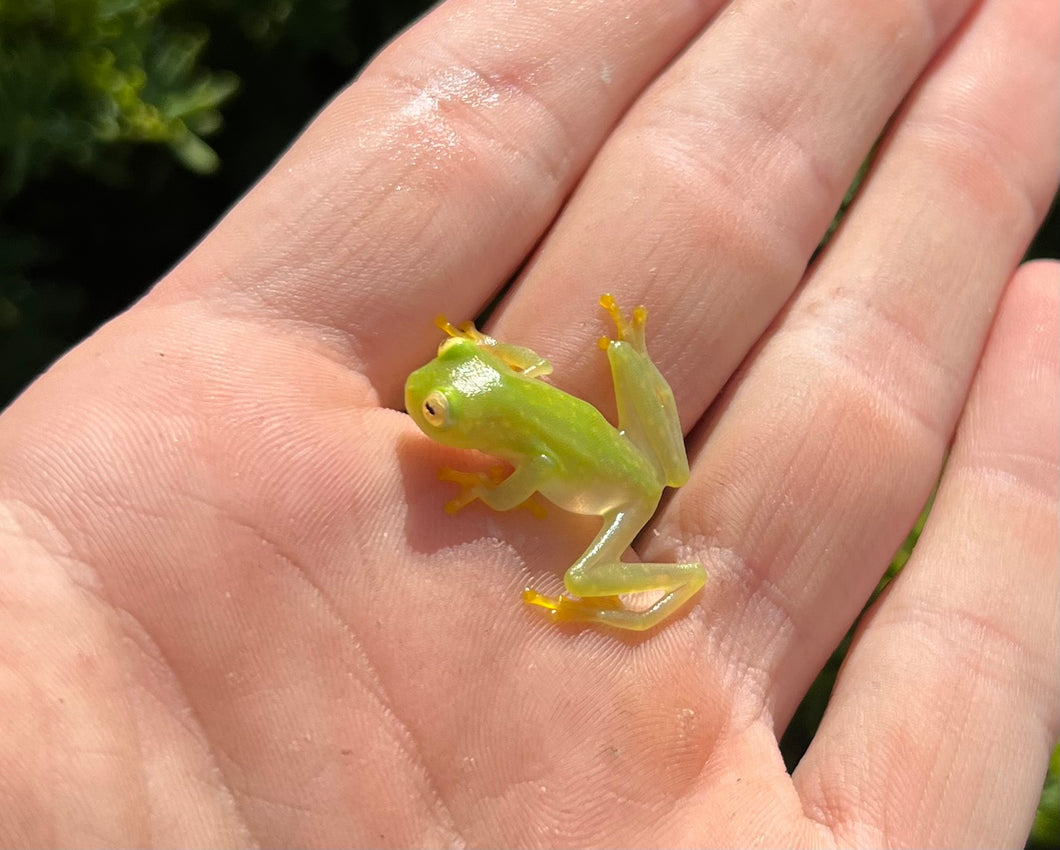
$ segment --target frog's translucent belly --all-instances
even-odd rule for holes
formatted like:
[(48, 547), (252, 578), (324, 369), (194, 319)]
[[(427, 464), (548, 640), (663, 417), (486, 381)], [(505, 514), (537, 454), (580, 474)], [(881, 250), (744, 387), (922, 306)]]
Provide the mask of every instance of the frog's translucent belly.
[[(550, 501), (567, 511), (587, 515), (604, 515), (633, 504), (644, 506), (657, 504), (663, 488), (659, 470), (616, 431), (608, 426), (611, 432), (607, 451), (586, 453), (583, 446), (556, 446), (554, 434), (551, 449), (559, 449), (558, 453), (545, 452), (557, 466), (556, 474), (548, 476), (539, 486), (539, 492)], [(601, 445), (597, 442), (589, 444), (598, 449)]]
[(642, 505), (649, 504), (653, 494), (656, 506), (661, 495), (661, 490), (651, 494), (632, 488), (625, 490), (618, 487), (606, 492), (582, 490), (571, 490), (568, 486), (561, 484), (559, 486), (546, 484), (539, 491), (547, 499), (563, 509), (577, 514), (602, 516), (632, 504)]

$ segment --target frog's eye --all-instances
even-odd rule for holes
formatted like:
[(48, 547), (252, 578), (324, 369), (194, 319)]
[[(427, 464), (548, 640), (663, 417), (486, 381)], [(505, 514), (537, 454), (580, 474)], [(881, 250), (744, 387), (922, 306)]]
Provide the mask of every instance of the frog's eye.
[(448, 402), (444, 394), (436, 389), (427, 395), (422, 404), (422, 413), (425, 420), (434, 427), (443, 428), (448, 424), (449, 414)]

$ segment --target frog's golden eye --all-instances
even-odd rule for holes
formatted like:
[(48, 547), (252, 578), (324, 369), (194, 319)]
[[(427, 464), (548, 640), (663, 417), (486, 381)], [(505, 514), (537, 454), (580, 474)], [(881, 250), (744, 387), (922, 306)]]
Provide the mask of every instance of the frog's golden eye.
[(448, 402), (444, 394), (436, 389), (427, 395), (422, 404), (422, 413), (425, 420), (430, 424), (438, 428), (444, 428), (448, 423)]

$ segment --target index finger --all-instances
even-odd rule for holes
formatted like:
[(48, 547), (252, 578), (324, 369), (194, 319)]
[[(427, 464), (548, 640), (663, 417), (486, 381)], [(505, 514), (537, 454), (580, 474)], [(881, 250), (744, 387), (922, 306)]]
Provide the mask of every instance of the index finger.
[[(502, 5), (470, 0), (446, 2), (390, 46), (313, 123), (276, 166), (171, 275), (158, 292), (216, 299), (236, 314), (271, 317), (328, 344), (366, 373), (383, 403), (398, 404), (403, 377), (437, 343), (430, 320), (442, 308), (462, 318), (473, 315), (522, 260), (544, 230), (604, 136), (637, 93), (707, 20), (720, 1), (674, 4), (624, 0), (595, 4), (526, 3)], [(409, 343), (409, 330), (423, 327), (422, 342)]]

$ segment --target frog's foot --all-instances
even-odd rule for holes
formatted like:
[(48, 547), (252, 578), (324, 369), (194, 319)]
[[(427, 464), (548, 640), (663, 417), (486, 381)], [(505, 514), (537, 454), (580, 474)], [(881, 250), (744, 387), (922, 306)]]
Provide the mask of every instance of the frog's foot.
[(445, 504), (444, 509), (449, 514), (455, 513), (479, 497), (477, 488), (488, 482), (488, 476), (481, 473), (464, 472), (446, 467), (439, 469), (438, 476), (439, 480), (457, 483), (462, 487), (459, 495)]
[[(435, 324), (451, 338), (460, 338), (472, 341), (480, 348), (489, 350), (513, 370), (528, 378), (536, 378), (551, 374), (552, 366), (548, 361), (528, 348), (501, 342), (477, 329), (472, 321), (462, 322), (458, 327), (451, 324), (442, 314), (435, 318)], [(440, 353), (450, 340), (445, 340), (439, 349)]]
[[(614, 298), (609, 294), (604, 294), (600, 299), (600, 305), (608, 312), (615, 324), (619, 341), (629, 342), (638, 351), (642, 352), (646, 351), (645, 336), (645, 330), (647, 311), (643, 305), (636, 307), (633, 311), (631, 320), (625, 317)], [(609, 337), (601, 337), (597, 344), (602, 350), (606, 350), (612, 341)]]
[[(446, 467), (439, 470), (439, 480), (457, 483), (462, 487), (459, 495), (445, 504), (444, 509), (447, 513), (454, 514), (476, 499), (481, 499), (481, 491), (494, 488), (507, 478), (507, 470), (501, 465), (492, 466), (486, 473), (461, 471)], [(526, 509), (538, 519), (543, 519), (546, 515), (545, 508), (532, 496), (516, 507)]]
[(444, 315), (440, 315), (435, 318), (435, 325), (450, 337), (467, 339), (480, 344), (492, 344), (496, 342), (489, 336), (478, 331), (473, 322), (469, 321), (463, 323), (458, 327), (454, 326), (446, 319)]
[(545, 519), (547, 516), (547, 512), (544, 506), (532, 496), (516, 507), (519, 509), (526, 509), (537, 519)]
[(547, 609), (553, 622), (597, 622), (601, 620), (600, 612), (618, 610), (623, 608), (620, 598), (616, 596), (606, 596), (580, 599), (562, 595), (555, 597), (548, 597), (527, 586), (522, 595), (525, 603)]

